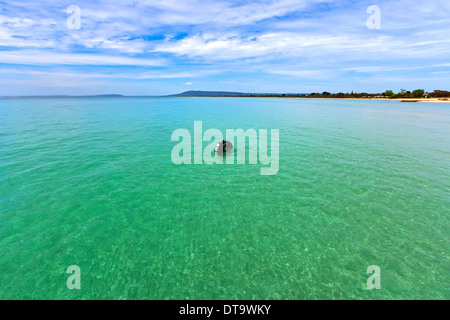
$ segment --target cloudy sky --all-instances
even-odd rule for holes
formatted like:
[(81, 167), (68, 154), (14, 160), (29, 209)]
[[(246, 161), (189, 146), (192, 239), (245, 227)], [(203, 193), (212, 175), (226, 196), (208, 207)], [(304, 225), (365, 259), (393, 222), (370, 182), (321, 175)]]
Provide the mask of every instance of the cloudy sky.
[[(250, 92), (351, 92), (381, 92), (387, 89), (393, 90), (422, 88), (429, 91), (436, 89), (450, 90), (450, 0), (249, 0), (134, 0), (108, 1), (22, 0), (18, 1), (0, 1), (0, 95), (108, 94), (141, 95), (173, 94), (188, 90), (216, 90)], [(366, 22), (372, 15), (366, 11), (374, 4), (381, 9), (380, 29), (369, 29)], [(66, 12), (72, 4), (80, 8), (80, 29), (76, 28), (74, 11)]]

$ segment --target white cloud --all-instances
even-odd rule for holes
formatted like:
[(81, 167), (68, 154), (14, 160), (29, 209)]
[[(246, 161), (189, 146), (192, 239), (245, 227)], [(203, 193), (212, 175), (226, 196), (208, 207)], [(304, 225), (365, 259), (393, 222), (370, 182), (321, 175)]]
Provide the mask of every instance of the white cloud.
[(331, 71), (329, 70), (304, 70), (272, 70), (272, 69), (267, 71), (268, 73), (273, 74), (288, 76), (303, 78), (308, 79), (322, 79), (328, 77), (328, 79), (331, 75)]
[(28, 51), (0, 51), (0, 61), (3, 63), (17, 64), (46, 65), (93, 65), (116, 66), (161, 66), (165, 64), (165, 61), (161, 59), (154, 59), (134, 58), (119, 56), (111, 56), (91, 54), (54, 53), (35, 51), (34, 52)]
[[(27, 69), (21, 70), (5, 68), (6, 69), (0, 69), (0, 74), (4, 74), (9, 75), (14, 74), (28, 78), (32, 77), (44, 79), (50, 79), (65, 78), (76, 79), (80, 81), (83, 79), (92, 79), (97, 78), (102, 79), (131, 79), (135, 80), (158, 79), (174, 79), (191, 78), (218, 73), (218, 71), (210, 70), (197, 70), (190, 72), (173, 72), (165, 70), (157, 72), (155, 71), (151, 72), (138, 70), (138, 71), (131, 73), (125, 71), (118, 73), (113, 71), (100, 73), (96, 72), (56, 71), (45, 71), (29, 70)], [(188, 82), (184, 85), (192, 85), (192, 82)]]
[(137, 1), (139, 6), (145, 9), (153, 9), (154, 13), (152, 19), (161, 24), (193, 24), (197, 25), (204, 24), (212, 24), (224, 26), (246, 25), (274, 17), (280, 17), (292, 12), (295, 12), (304, 9), (313, 4), (328, 2), (334, 2), (331, 0), (289, 0), (267, 1), (250, 1), (238, 3), (220, 0), (186, 0), (182, 1), (176, 0), (167, 0), (163, 1), (155, 0), (144, 0)]
[(359, 35), (345, 34), (333, 36), (326, 34), (303, 35), (290, 32), (281, 32), (277, 33), (268, 33), (252, 37), (243, 38), (236, 35), (219, 35), (213, 36), (200, 34), (191, 36), (178, 41), (169, 41), (155, 45), (154, 52), (163, 52), (211, 61), (220, 60), (232, 60), (263, 56), (268, 60), (284, 58), (315, 59), (322, 57), (348, 60), (361, 59), (368, 59), (377, 60), (381, 57), (391, 58), (412, 58), (429, 57), (441, 55), (446, 51), (450, 51), (450, 41), (422, 41), (407, 39), (400, 39), (390, 36), (383, 35), (375, 36), (368, 41), (365, 37)]

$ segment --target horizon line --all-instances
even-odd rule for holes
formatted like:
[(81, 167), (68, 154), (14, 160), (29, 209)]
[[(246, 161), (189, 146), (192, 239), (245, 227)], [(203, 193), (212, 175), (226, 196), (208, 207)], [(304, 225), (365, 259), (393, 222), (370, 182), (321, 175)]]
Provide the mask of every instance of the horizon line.
[[(308, 95), (317, 94), (321, 95), (326, 92), (332, 95), (341, 93), (346, 94), (359, 94), (378, 95), (382, 95), (384, 92), (374, 92), (370, 93), (366, 92), (356, 92), (352, 91), (351, 93), (335, 92), (329, 92), (325, 91), (321, 93), (320, 92), (302, 93), (298, 93), (286, 92), (282, 93), (268, 92), (247, 92), (231, 91), (209, 90), (189, 90), (178, 93), (161, 95), (134, 95), (112, 94), (103, 94), (81, 95), (10, 95), (0, 95), (0, 98), (66, 98), (83, 98), (87, 97), (110, 98), (121, 98), (144, 97), (176, 97), (181, 95), (185, 93), (214, 93), (229, 94), (252, 95)], [(437, 89), (433, 91), (448, 91), (446, 90), (439, 90)], [(427, 93), (433, 93), (431, 92), (424, 92)]]

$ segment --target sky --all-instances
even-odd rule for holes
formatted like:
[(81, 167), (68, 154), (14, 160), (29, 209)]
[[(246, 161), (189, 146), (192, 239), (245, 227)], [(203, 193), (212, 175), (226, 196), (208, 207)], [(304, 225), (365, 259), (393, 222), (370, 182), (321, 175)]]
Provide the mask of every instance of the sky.
[[(119, 0), (114, 1), (36, 0), (0, 1), (0, 96), (37, 95), (84, 95), (107, 94), (140, 95), (166, 95), (191, 90), (233, 91), (261, 93), (361, 92), (378, 93), (389, 89), (397, 92), (403, 89), (450, 90), (450, 0), (272, 0)], [(376, 11), (369, 10), (373, 5), (380, 9), (379, 20)]]

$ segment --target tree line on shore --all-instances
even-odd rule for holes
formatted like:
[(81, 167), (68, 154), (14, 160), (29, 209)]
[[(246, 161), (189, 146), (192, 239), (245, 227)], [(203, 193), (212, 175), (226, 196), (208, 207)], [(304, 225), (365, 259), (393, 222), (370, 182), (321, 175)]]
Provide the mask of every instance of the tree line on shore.
[(403, 89), (398, 93), (396, 94), (391, 90), (386, 90), (383, 94), (383, 96), (394, 99), (403, 98), (446, 98), (450, 97), (450, 92), (448, 91), (439, 90), (435, 90), (432, 92), (426, 92), (422, 89), (417, 89), (412, 91), (408, 91)]
[(450, 91), (436, 90), (432, 92), (427, 92), (423, 89), (417, 89), (412, 91), (408, 91), (403, 89), (396, 94), (391, 90), (387, 90), (383, 93), (370, 94), (362, 92), (362, 93), (353, 92), (349, 93), (345, 93), (341, 92), (337, 93), (332, 93), (325, 91), (321, 93), (301, 94), (249, 94), (250, 97), (256, 96), (273, 97), (285, 97), (320, 98), (378, 98), (401, 99), (410, 99), (433, 98), (450, 98)]

